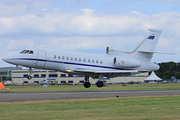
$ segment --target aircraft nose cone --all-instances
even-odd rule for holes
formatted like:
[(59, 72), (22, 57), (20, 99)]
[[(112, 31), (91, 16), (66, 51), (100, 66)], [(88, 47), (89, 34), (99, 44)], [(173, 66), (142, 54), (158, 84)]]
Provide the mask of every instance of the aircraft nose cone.
[(2, 60), (6, 62), (6, 59), (3, 58)]
[(3, 58), (2, 60), (8, 63), (12, 63), (11, 62), (10, 58)]

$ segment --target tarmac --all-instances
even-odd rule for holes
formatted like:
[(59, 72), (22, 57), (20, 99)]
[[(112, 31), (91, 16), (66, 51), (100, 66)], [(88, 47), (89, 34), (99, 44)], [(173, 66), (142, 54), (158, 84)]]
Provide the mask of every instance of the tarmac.
[(0, 93), (0, 102), (7, 102), (24, 101), (30, 101), (47, 100), (51, 100), (68, 99), (74, 99), (91, 98), (98, 98), (115, 97), (120, 97), (137, 96), (165, 96), (176, 95), (180, 95), (180, 90), (121, 90), (119, 91), (104, 91), (86, 92), (58, 92), (34, 93)]

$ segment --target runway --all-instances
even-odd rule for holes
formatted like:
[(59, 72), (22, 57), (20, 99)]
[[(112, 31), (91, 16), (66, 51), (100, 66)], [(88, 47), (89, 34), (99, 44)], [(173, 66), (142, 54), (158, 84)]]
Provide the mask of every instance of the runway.
[(122, 90), (118, 91), (106, 91), (88, 92), (60, 92), (42, 93), (0, 93), (0, 102), (7, 102), (24, 101), (29, 101), (46, 100), (51, 100), (68, 99), (74, 99), (91, 98), (98, 98), (113, 97), (120, 96), (118, 97), (136, 96), (155, 96), (172, 95), (180, 95), (180, 90)]

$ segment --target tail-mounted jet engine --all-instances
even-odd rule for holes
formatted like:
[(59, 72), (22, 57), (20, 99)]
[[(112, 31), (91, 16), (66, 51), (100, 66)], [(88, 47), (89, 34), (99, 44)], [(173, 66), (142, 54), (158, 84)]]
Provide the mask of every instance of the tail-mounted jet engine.
[(113, 63), (114, 61), (114, 65), (120, 68), (132, 68), (139, 67), (141, 64), (137, 61), (128, 59), (120, 58), (116, 58), (115, 56)]

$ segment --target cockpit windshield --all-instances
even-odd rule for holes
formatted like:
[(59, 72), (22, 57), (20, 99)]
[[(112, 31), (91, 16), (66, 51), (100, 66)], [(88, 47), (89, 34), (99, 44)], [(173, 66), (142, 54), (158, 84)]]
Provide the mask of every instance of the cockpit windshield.
[(33, 50), (24, 50), (19, 53), (21, 54), (34, 54)]

